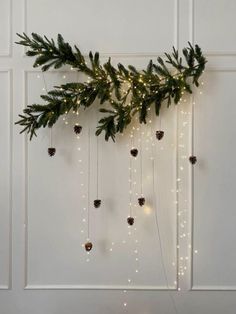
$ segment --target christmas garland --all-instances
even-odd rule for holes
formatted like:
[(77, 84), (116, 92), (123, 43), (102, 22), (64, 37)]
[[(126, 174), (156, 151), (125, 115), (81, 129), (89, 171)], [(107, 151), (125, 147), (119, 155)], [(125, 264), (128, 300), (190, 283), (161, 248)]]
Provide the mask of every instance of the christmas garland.
[[(182, 49), (183, 59), (174, 47), (172, 54), (165, 53), (166, 60), (158, 56), (156, 64), (151, 59), (146, 70), (139, 71), (132, 65), (126, 67), (119, 63), (116, 69), (111, 63), (110, 57), (105, 64), (101, 65), (99, 53), (89, 53), (89, 66), (77, 46), (72, 47), (69, 43), (65, 42), (62, 36), (58, 35), (56, 44), (53, 39), (49, 40), (46, 36), (42, 37), (33, 32), (31, 38), (24, 34), (17, 34), (20, 38), (19, 44), (29, 48), (26, 53), (27, 56), (37, 56), (33, 67), (41, 67), (43, 72), (53, 68), (57, 69), (68, 64), (72, 69), (85, 74), (89, 77), (89, 81), (82, 83), (78, 82), (65, 84), (55, 87), (45, 95), (40, 96), (47, 104), (35, 104), (25, 107), (23, 115), (19, 115), (20, 120), (15, 123), (23, 126), (22, 132), (30, 133), (30, 139), (35, 135), (37, 130), (42, 127), (52, 127), (57, 121), (59, 117), (71, 111), (78, 112), (81, 107), (85, 109), (93, 104), (97, 98), (102, 106), (99, 111), (105, 115), (98, 122), (96, 135), (100, 135), (104, 130), (106, 141), (111, 137), (114, 141), (116, 133), (122, 133), (131, 122), (133, 117), (137, 115), (140, 123), (146, 123), (148, 112), (153, 105), (157, 116), (159, 115), (162, 104), (166, 103), (168, 108), (172, 102), (178, 104), (184, 92), (192, 93), (192, 85), (198, 86), (199, 78), (203, 72), (207, 61), (198, 45), (193, 46), (189, 43), (189, 47)], [(173, 67), (172, 71), (169, 66)]]

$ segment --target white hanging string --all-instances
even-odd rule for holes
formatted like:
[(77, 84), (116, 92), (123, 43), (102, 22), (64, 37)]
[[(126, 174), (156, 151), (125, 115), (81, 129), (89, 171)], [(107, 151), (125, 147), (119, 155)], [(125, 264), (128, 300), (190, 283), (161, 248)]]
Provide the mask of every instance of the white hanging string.
[(48, 93), (48, 90), (46, 81), (44, 73), (42, 71), (42, 75), (44, 86), (44, 87), (47, 93)]
[[(50, 146), (52, 149), (53, 145), (53, 140), (52, 131), (52, 127), (50, 127), (49, 130), (49, 140)], [(46, 92), (47, 93), (48, 93), (48, 89), (46, 79), (44, 74), (42, 71), (42, 76), (43, 80), (44, 88)]]
[(141, 197), (143, 197), (143, 165), (142, 150), (143, 142), (142, 144), (143, 138), (143, 133), (141, 130), (140, 146), (140, 183)]
[(49, 128), (49, 129), (50, 134), (49, 132), (50, 139), (50, 147), (52, 148), (53, 147), (52, 144), (52, 128), (53, 127)]
[[(132, 217), (132, 192), (133, 194), (132, 187), (132, 158), (133, 158), (130, 153), (129, 160), (129, 216)], [(131, 131), (130, 138), (130, 144), (132, 150), (133, 147), (133, 134)]]
[(96, 176), (97, 174), (96, 183), (96, 188), (97, 198), (98, 200), (99, 190), (99, 149), (98, 136), (96, 136), (96, 154), (97, 160), (96, 165), (97, 169), (96, 169), (97, 171)]
[(90, 128), (88, 128), (88, 160), (87, 177), (87, 210), (87, 239), (89, 242), (90, 238)]

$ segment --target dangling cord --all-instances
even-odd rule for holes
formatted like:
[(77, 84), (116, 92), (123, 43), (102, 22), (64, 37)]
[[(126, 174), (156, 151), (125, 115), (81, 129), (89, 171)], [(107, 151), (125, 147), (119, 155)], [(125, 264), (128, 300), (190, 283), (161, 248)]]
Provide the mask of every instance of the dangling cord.
[(52, 144), (53, 144), (52, 141), (53, 143), (52, 138), (52, 126), (50, 129), (50, 135), (49, 133), (50, 139), (50, 145), (51, 149), (53, 147)]
[(97, 189), (96, 193), (97, 193), (96, 197), (98, 201), (99, 189), (99, 148), (98, 137), (97, 135), (96, 142), (96, 148), (97, 162), (96, 167), (97, 167), (96, 171), (97, 169), (97, 175), (96, 173), (97, 177), (96, 179), (97, 183)]
[[(49, 127), (49, 145), (48, 152), (49, 156), (53, 157), (51, 156), (55, 155), (56, 151), (56, 150), (53, 146), (53, 142), (52, 137), (53, 139), (52, 132), (52, 127)], [(48, 92), (48, 90), (46, 81), (43, 71), (42, 73), (43, 82), (44, 86), (44, 90), (46, 91), (47, 94)]]
[(47, 93), (48, 93), (48, 90), (46, 80), (43, 72), (42, 71), (43, 84), (44, 82), (44, 87)]
[(143, 167), (142, 152), (142, 147), (143, 135), (141, 131), (140, 146), (140, 185), (141, 197), (143, 197)]
[[(168, 292), (170, 298), (172, 303), (175, 314), (178, 314), (178, 312), (174, 298), (170, 291), (167, 273), (164, 260), (164, 256), (161, 238), (161, 235), (159, 223), (157, 212), (157, 207), (159, 210), (160, 206), (160, 195), (159, 193), (158, 200), (158, 205), (156, 202), (156, 195), (159, 191), (159, 188), (157, 192), (155, 188), (155, 158), (152, 159), (152, 172), (153, 172), (152, 176), (153, 182), (152, 181), (153, 195), (154, 208), (155, 222), (157, 230), (158, 241), (160, 250), (161, 258), (161, 262), (164, 276)], [(152, 149), (152, 153), (153, 157), (154, 157), (154, 151), (153, 145), (151, 145)], [(151, 135), (153, 131), (152, 128), (152, 124), (151, 126)], [(157, 181), (157, 186), (159, 186), (158, 182)]]
[(90, 241), (90, 127), (88, 130), (88, 161), (87, 178), (87, 211), (87, 241)]
[[(87, 241), (85, 244), (85, 251), (86, 249), (88, 256), (93, 247), (93, 245), (90, 241), (90, 128), (88, 128), (88, 148), (87, 146), (88, 156), (87, 173)], [(91, 259), (87, 258), (87, 262), (91, 261), (89, 260)]]
[[(132, 192), (133, 194), (132, 187), (132, 157), (130, 154), (129, 161), (129, 217), (132, 217)], [(130, 138), (131, 150), (133, 147), (133, 134), (131, 131)]]
[[(99, 140), (97, 135), (96, 137), (96, 199), (94, 199), (93, 203), (95, 208), (99, 208), (101, 205), (101, 199), (98, 198), (99, 194)], [(98, 112), (96, 115), (97, 120), (96, 118), (97, 121), (98, 119)]]

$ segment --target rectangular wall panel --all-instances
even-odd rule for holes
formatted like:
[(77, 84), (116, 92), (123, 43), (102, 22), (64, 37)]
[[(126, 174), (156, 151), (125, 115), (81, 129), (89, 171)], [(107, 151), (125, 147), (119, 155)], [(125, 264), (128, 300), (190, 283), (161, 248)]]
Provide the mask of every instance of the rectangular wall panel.
[(214, 71), (208, 72), (205, 76), (205, 92), (196, 99), (194, 124), (195, 128), (194, 145), (195, 151), (198, 161), (194, 169), (194, 205), (193, 228), (194, 226), (193, 243), (193, 289), (235, 289), (236, 285), (236, 266), (235, 261), (236, 257), (234, 240), (236, 236), (235, 186), (236, 170), (234, 165), (236, 152), (235, 145), (236, 130), (233, 126), (235, 125), (236, 111), (235, 101), (233, 100), (236, 81), (236, 71)]
[(10, 54), (11, 34), (11, 0), (1, 0), (0, 3), (0, 19), (1, 23), (0, 32), (0, 56), (5, 56)]
[(26, 24), (28, 33), (35, 32), (55, 37), (59, 32), (73, 44), (77, 44), (81, 49), (87, 53), (90, 49), (104, 53), (113, 53), (118, 54), (122, 53), (145, 54), (145, 53), (154, 54), (158, 52), (169, 51), (172, 46), (176, 45), (178, 10), (178, 0), (167, 0), (127, 1), (123, 0), (118, 2), (113, 0), (89, 1), (81, 1), (69, 0), (66, 5), (62, 2), (54, 0), (49, 1), (45, 0), (27, 0), (26, 5)]
[(236, 34), (235, 18), (236, 6), (236, 2), (233, 0), (221, 1), (223, 0), (192, 0), (193, 4), (193, 30), (194, 38), (195, 42), (201, 46), (203, 50), (214, 54), (236, 54), (236, 40), (235, 42)]
[(10, 153), (11, 127), (12, 129), (11, 121), (10, 80), (10, 73), (6, 71), (0, 71), (0, 86), (1, 104), (0, 127), (0, 145), (1, 149), (0, 178), (0, 288), (7, 288), (11, 285), (9, 281), (11, 268), (11, 208), (11, 151)]
[[(50, 158), (47, 153), (47, 149), (50, 144), (48, 129), (40, 131), (37, 140), (28, 143), (27, 171), (26, 246), (26, 288), (56, 288), (95, 288), (99, 289), (108, 288), (160, 289), (175, 288), (176, 274), (176, 242), (176, 208), (174, 188), (176, 180), (176, 165), (175, 142), (176, 138), (175, 107), (163, 113), (162, 127), (168, 131), (161, 143), (157, 142), (154, 134), (159, 122), (157, 118), (154, 123), (146, 126), (135, 135), (133, 144), (139, 148), (141, 139), (143, 147), (143, 187), (147, 205), (141, 208), (136, 204), (140, 193), (140, 159), (132, 159), (134, 189), (132, 199), (135, 225), (129, 229), (126, 220), (129, 213), (129, 193), (130, 141), (128, 136), (118, 138), (116, 143), (105, 141), (102, 134), (98, 139), (99, 196), (102, 200), (102, 207), (94, 210), (93, 201), (97, 196), (96, 176), (97, 172), (97, 140), (94, 135), (98, 115), (92, 108), (79, 115), (65, 116), (53, 130), (53, 145), (57, 149), (55, 157)], [(27, 103), (38, 102), (40, 93), (45, 93), (42, 75), (35, 72), (29, 72), (26, 77), (27, 91)], [(48, 88), (66, 80), (78, 79), (74, 73), (59, 73), (55, 74), (49, 73), (45, 74), (45, 80)], [(161, 231), (164, 258), (168, 276), (168, 284), (165, 279), (162, 264), (154, 209), (157, 210)], [(90, 238), (95, 246), (88, 256), (82, 246), (87, 238), (88, 207), (90, 211)], [(83, 126), (81, 138), (77, 139), (72, 128), (77, 121)], [(91, 125), (90, 152), (91, 150), (90, 169), (88, 164), (89, 130), (87, 125)], [(158, 168), (152, 169), (153, 157)], [(150, 138), (152, 132), (155, 146)], [(88, 205), (88, 189), (90, 200)]]

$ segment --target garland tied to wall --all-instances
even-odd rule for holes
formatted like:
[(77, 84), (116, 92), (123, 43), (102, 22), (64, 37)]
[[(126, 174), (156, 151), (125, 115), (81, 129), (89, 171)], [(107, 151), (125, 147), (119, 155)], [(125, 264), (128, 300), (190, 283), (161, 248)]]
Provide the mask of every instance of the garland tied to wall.
[[(16, 124), (23, 126), (22, 132), (30, 133), (30, 140), (41, 127), (52, 127), (57, 121), (59, 117), (72, 111), (77, 113), (81, 108), (85, 109), (89, 107), (98, 99), (100, 103), (99, 111), (105, 115), (98, 121), (96, 136), (104, 132), (106, 141), (110, 138), (114, 141), (117, 133), (122, 133), (136, 115), (141, 123), (146, 123), (149, 109), (154, 105), (156, 116), (160, 114), (161, 107), (165, 102), (168, 108), (172, 102), (177, 105), (185, 92), (192, 93), (192, 85), (199, 86), (199, 79), (205, 68), (206, 60), (202, 53), (201, 48), (197, 45), (193, 46), (189, 43), (189, 47), (182, 49), (183, 57), (179, 55), (178, 51), (174, 48), (172, 54), (165, 53), (166, 60), (158, 56), (156, 64), (151, 59), (146, 70), (138, 71), (132, 64), (127, 67), (119, 63), (116, 69), (111, 63), (111, 58), (102, 65), (100, 61), (99, 53), (89, 53), (89, 61), (88, 64), (76, 45), (72, 48), (59, 33), (56, 44), (53, 39), (49, 40), (46, 36), (42, 37), (35, 33), (29, 38), (25, 33), (17, 34), (20, 38), (19, 44), (28, 47), (26, 55), (36, 57), (33, 67), (41, 67), (43, 72), (53, 68), (57, 69), (65, 65), (69, 65), (73, 69), (88, 76), (89, 80), (83, 83), (78, 82), (68, 83), (55, 87), (45, 95), (41, 95), (42, 100), (46, 102), (45, 104), (37, 104), (27, 105)], [(156, 134), (157, 138), (163, 135)], [(74, 132), (80, 132), (76, 128)]]

